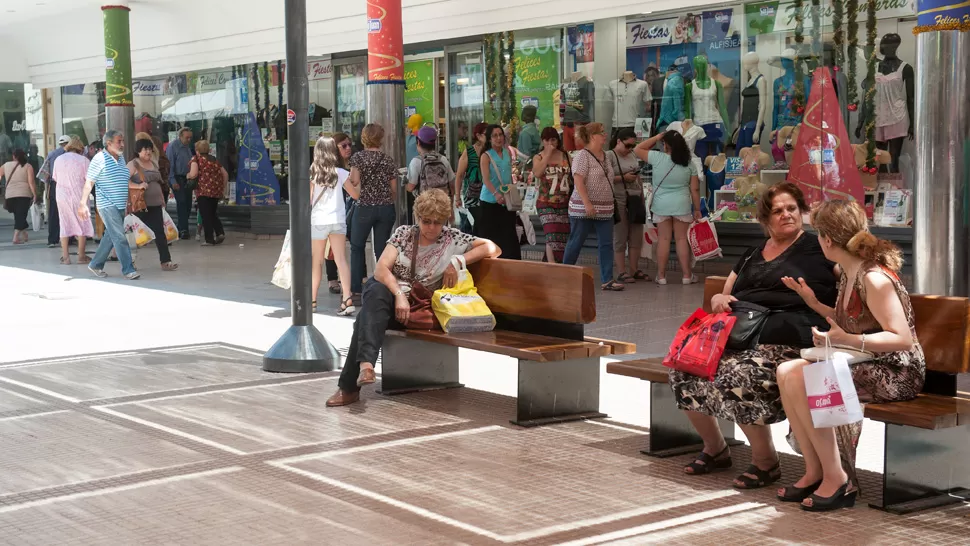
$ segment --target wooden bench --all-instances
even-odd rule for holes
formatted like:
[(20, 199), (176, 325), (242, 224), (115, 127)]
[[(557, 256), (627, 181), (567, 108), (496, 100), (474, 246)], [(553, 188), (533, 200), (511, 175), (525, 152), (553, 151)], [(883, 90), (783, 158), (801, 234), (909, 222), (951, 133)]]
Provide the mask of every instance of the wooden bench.
[(498, 322), (493, 333), (447, 334), (441, 331), (389, 330), (382, 352), (382, 376), (381, 393), (390, 395), (419, 391), (461, 387), (459, 380), (459, 349), (463, 348), (507, 356), (518, 360), (517, 413), (512, 423), (522, 426), (533, 426), (566, 421), (604, 417), (599, 408), (600, 357), (635, 353), (635, 344), (585, 337), (584, 326), (596, 319), (595, 286), (591, 270), (581, 267), (512, 260), (490, 259), (470, 266), (479, 293), (486, 301)]
[[(865, 409), (865, 417), (885, 423), (883, 487), (881, 503), (869, 503), (873, 507), (900, 514), (956, 502), (970, 495), (970, 400), (958, 397), (956, 375), (970, 371), (970, 302), (967, 298), (912, 295), (917, 334), (926, 358), (927, 376), (923, 391), (915, 400), (883, 404), (868, 404)], [(667, 368), (662, 366), (662, 357), (607, 364), (607, 372), (651, 381), (651, 401), (650, 450), (644, 452), (653, 455), (690, 451), (699, 447), (700, 440), (681, 411), (676, 408), (667, 381)], [(709, 276), (706, 281), (703, 308), (710, 312), (711, 296), (722, 292), (726, 278)], [(655, 448), (654, 427), (658, 427), (659, 445)], [(721, 428), (733, 431), (734, 427), (722, 421)]]

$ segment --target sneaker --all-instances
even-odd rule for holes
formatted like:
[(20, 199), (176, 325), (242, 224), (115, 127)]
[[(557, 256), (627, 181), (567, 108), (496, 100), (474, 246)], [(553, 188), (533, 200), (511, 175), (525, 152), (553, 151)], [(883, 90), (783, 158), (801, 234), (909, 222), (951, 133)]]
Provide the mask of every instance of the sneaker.
[(108, 276), (106, 272), (102, 269), (96, 269), (89, 265), (88, 267), (89, 271), (99, 278), (107, 278)]
[[(195, 240), (197, 241), (201, 241), (201, 235), (197, 233)], [(186, 239), (188, 238), (187, 236)]]
[(682, 284), (685, 285), (689, 285), (698, 283), (698, 279), (696, 275), (691, 275), (691, 277), (689, 278), (683, 278), (682, 280)]
[(126, 280), (136, 280), (140, 278), (140, 274), (136, 271), (125, 275)]
[(48, 243), (47, 248), (56, 248), (60, 246), (59, 244), (55, 243)]
[(215, 244), (218, 245), (224, 243), (227, 237), (223, 234), (224, 235), (220, 235), (216, 236), (215, 240)]
[(663, 286), (667, 285), (667, 280), (664, 278), (656, 278), (655, 281), (657, 285)]
[(208, 247), (215, 246), (215, 244), (213, 243), (206, 242), (202, 241), (200, 246), (204, 247)]

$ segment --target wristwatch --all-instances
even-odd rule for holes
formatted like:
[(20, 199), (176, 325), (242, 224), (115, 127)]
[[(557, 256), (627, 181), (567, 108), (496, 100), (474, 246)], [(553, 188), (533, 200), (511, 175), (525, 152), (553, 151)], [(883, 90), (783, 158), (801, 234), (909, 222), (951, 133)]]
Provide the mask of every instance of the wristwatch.
[(396, 297), (404, 294), (403, 290), (399, 288), (397, 292), (395, 294), (394, 292), (394, 297)]

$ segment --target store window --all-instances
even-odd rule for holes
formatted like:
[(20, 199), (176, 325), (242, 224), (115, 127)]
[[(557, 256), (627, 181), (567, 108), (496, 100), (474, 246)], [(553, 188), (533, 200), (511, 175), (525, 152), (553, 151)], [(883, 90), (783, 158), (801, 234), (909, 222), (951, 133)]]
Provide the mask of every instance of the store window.
[[(12, 154), (15, 149), (23, 149), (32, 163), (37, 163), (44, 150), (43, 113), (40, 90), (35, 90), (30, 84), (0, 83), (0, 153), (0, 165), (12, 160)], [(40, 166), (35, 164), (35, 169)]]
[(334, 66), (336, 74), (336, 101), (335, 130), (350, 135), (356, 149), (362, 149), (360, 138), (361, 132), (366, 122), (366, 61), (360, 60), (358, 61), (345, 61)]

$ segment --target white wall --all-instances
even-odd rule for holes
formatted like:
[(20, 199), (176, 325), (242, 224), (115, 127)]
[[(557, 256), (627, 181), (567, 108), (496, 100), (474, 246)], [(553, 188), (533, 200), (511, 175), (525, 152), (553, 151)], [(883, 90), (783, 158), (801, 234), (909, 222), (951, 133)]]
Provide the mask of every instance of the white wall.
[[(162, 3), (137, 3), (132, 5), (131, 21), (133, 76), (142, 77), (278, 59), (285, 57), (283, 3), (254, 0), (173, 0)], [(404, 40), (406, 44), (449, 39), (500, 31), (555, 26), (590, 20), (709, 4), (709, 0), (603, 0), (592, 5), (588, 0), (491, 0), (487, 2), (468, 0), (404, 0)], [(35, 24), (3, 29), (3, 34), (26, 54), (27, 76), (36, 87), (48, 87), (104, 80), (102, 15), (100, 9), (85, 8), (46, 16), (43, 21), (44, 32), (37, 32)], [(366, 0), (326, 0), (308, 3), (308, 52), (310, 56), (366, 49)]]
[(4, 33), (0, 33), (0, 52), (4, 52), (0, 56), (0, 81), (8, 83), (26, 83), (30, 81), (27, 60), (16, 41), (10, 39)]

